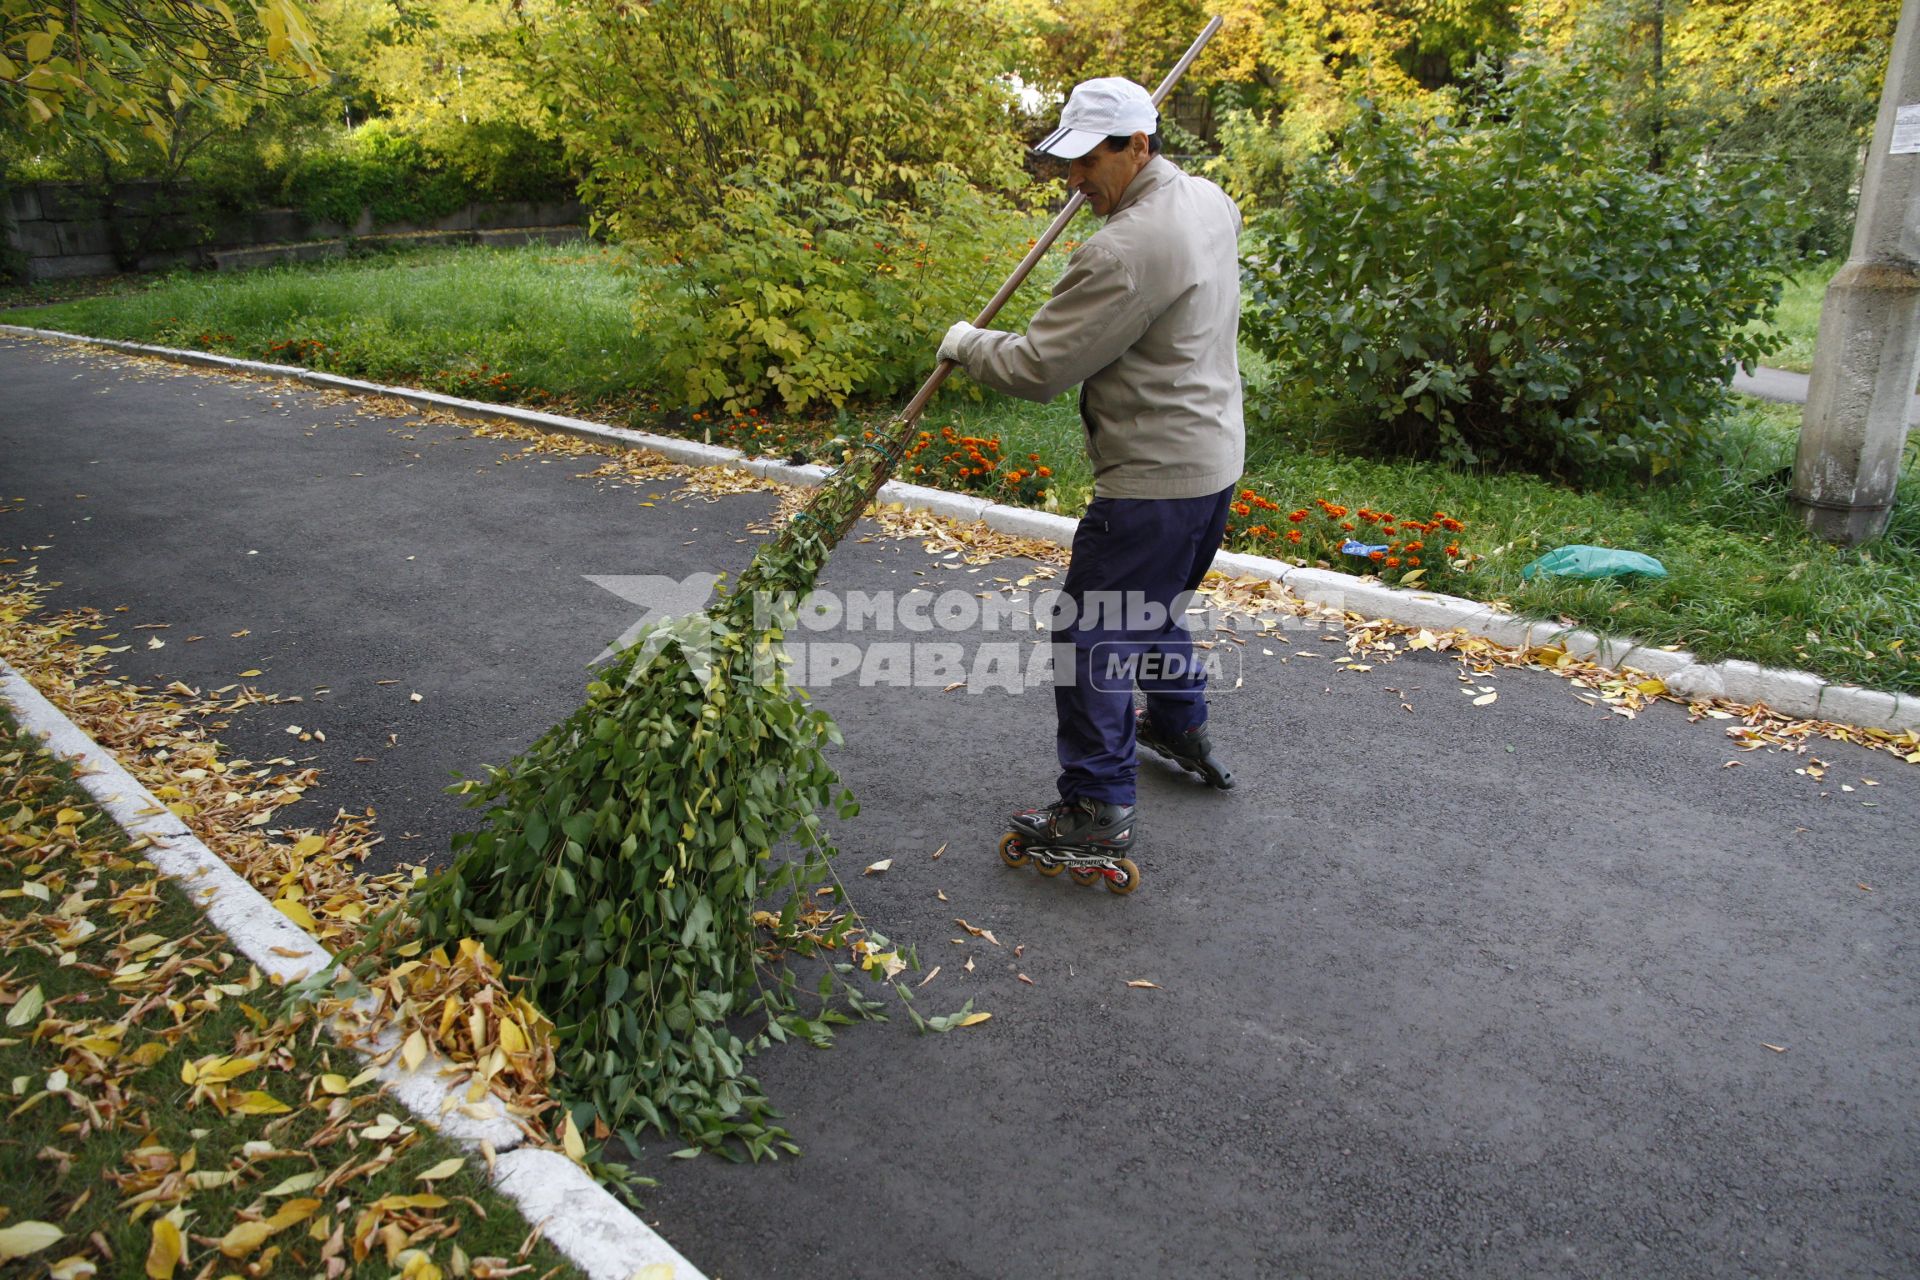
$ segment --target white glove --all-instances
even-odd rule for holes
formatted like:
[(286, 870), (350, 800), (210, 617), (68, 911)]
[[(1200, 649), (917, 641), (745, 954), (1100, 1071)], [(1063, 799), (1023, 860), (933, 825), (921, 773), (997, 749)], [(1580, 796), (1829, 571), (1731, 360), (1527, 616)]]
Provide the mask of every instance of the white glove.
[(975, 326), (965, 321), (959, 321), (951, 326), (940, 344), (937, 355), (937, 360), (961, 363), (960, 350), (961, 344), (966, 335), (976, 332)]

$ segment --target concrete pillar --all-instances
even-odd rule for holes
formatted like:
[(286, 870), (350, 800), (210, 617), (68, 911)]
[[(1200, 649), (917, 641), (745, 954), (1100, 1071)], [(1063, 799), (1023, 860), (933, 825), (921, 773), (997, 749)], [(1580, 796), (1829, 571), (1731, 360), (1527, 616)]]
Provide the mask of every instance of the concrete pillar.
[(1879, 536), (1887, 527), (1907, 431), (1907, 417), (1920, 364), (1920, 0), (1904, 0), (1865, 171), (1849, 259), (1825, 292), (1791, 495), (1808, 529), (1832, 541), (1850, 545)]

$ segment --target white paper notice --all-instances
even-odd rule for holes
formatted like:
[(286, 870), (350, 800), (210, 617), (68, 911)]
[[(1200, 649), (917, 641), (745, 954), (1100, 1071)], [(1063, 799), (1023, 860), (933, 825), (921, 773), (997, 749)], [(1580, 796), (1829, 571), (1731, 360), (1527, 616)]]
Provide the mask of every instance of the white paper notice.
[(1920, 103), (1897, 106), (1890, 153), (1894, 155), (1920, 153)]

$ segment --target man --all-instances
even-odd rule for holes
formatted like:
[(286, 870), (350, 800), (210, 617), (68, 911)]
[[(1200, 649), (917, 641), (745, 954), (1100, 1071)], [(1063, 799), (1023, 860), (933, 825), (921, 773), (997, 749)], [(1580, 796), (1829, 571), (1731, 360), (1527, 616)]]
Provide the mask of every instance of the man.
[[(1077, 383), (1095, 494), (1076, 531), (1063, 594), (1078, 611), (1068, 626), (1056, 619), (1055, 654), (1071, 643), (1074, 670), (1055, 672), (1060, 801), (1014, 815), (1014, 828), (1029, 838), (1120, 854), (1130, 845), (1135, 803), (1136, 739), (1224, 790), (1233, 781), (1210, 754), (1204, 672), (1195, 670), (1179, 599), (1199, 585), (1220, 543), (1244, 455), (1241, 384), (1237, 364), (1239, 211), (1217, 185), (1184, 173), (1162, 156), (1157, 113), (1146, 90), (1128, 80), (1102, 77), (1076, 86), (1054, 131), (1035, 150), (1069, 161), (1069, 187), (1082, 193), (1105, 225), (1074, 252), (1065, 273), (1023, 335), (954, 324), (938, 350), (986, 387), (1043, 403)], [(1131, 680), (1111, 678), (1131, 655), (1148, 706), (1136, 721)], [(1102, 593), (1121, 593), (1123, 618), (1086, 605), (1112, 599)]]

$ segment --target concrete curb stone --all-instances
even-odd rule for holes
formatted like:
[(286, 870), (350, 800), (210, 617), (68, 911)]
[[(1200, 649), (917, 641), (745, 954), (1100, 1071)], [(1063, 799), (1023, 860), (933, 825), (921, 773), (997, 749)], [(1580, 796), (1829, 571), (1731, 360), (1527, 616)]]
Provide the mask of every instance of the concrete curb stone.
[(551, 1150), (524, 1147), (497, 1158), (494, 1179), (497, 1189), (514, 1201), (530, 1223), (545, 1224), (544, 1237), (577, 1264), (593, 1280), (700, 1280), (700, 1273), (665, 1240), (644, 1227), (651, 1241), (637, 1239), (631, 1227), (639, 1220), (571, 1159)]
[[(486, 1142), (497, 1153), (492, 1180), (533, 1223), (546, 1223), (545, 1237), (594, 1280), (705, 1280), (696, 1268), (563, 1154), (520, 1146), (525, 1135), (491, 1095), (474, 1105), (443, 1081), (451, 1065), (431, 1051), (416, 1069), (407, 1070), (395, 1054), (379, 1072), (397, 1100), (426, 1124), (473, 1151)], [(280, 912), (197, 837), (139, 781), (6, 662), (0, 660), (0, 693), (23, 730), (45, 741), (48, 751), (74, 765), (78, 783), (131, 838), (147, 838), (146, 859), (175, 882), (247, 959), (266, 974), (291, 983), (323, 968), (334, 959), (326, 948)], [(359, 1051), (374, 1057), (397, 1048), (402, 1038), (392, 1026)], [(492, 1114), (486, 1119), (471, 1114), (474, 1106)]]
[[(1458, 620), (1441, 624), (1512, 647), (1551, 644), (1616, 667), (1623, 664), (1663, 679), (1676, 695), (1762, 704), (1783, 715), (1813, 717), (1870, 728), (1920, 731), (1920, 699), (1828, 683), (1809, 673), (1774, 670), (1743, 662), (1700, 663), (1687, 653), (1651, 648), (1629, 638), (1602, 637), (1583, 629), (1501, 613), (1471, 601), (1367, 581), (1334, 571), (1294, 566), (1265, 557), (1222, 552), (1214, 565), (1228, 574), (1268, 578), (1312, 603), (1406, 625), (1434, 627), (1426, 618)], [(824, 468), (745, 458), (738, 451), (525, 409), (361, 381), (301, 368), (14, 325), (0, 325), (0, 333), (74, 343), (232, 371), (289, 377), (314, 386), (386, 396), (471, 417), (498, 418), (590, 439), (628, 444), (696, 465), (732, 464), (764, 477), (811, 486), (827, 473)], [(884, 499), (958, 519), (981, 519), (998, 531), (1070, 546), (1074, 522), (1071, 518), (948, 494), (894, 481), (880, 490)]]

